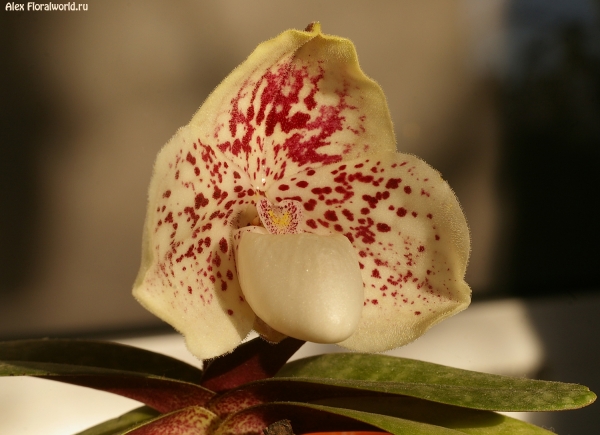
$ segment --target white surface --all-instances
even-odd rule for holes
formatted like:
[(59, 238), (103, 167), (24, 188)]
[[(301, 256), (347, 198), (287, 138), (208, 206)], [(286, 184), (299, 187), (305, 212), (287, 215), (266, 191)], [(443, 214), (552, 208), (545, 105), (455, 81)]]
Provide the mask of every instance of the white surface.
[[(467, 369), (520, 376), (533, 375), (541, 366), (543, 359), (542, 347), (527, 318), (523, 304), (515, 299), (476, 304), (464, 312), (438, 325), (416, 342), (390, 353), (396, 355), (419, 359)], [(139, 406), (138, 402), (107, 393), (45, 380), (28, 378), (0, 378), (0, 435), (66, 435), (74, 433)], [(185, 348), (182, 337), (175, 334), (118, 341), (170, 355), (195, 365), (202, 366)], [(344, 350), (334, 345), (318, 345), (310, 343), (304, 346), (293, 358), (302, 357), (320, 353)]]
[(236, 260), (240, 286), (248, 304), (256, 315), (272, 328), (284, 334), (308, 341), (323, 343), (339, 343), (349, 338), (356, 330), (360, 322), (365, 298), (358, 254), (346, 236), (339, 234), (326, 236), (309, 233), (289, 234), (271, 234), (242, 230)]

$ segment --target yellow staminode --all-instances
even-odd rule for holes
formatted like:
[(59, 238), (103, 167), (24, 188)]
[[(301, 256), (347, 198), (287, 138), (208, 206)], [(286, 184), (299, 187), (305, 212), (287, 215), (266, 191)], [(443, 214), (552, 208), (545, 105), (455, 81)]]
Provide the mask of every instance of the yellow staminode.
[(268, 214), (271, 222), (279, 228), (284, 229), (289, 227), (292, 219), (290, 211), (286, 211), (281, 214), (276, 213), (272, 210), (268, 210)]

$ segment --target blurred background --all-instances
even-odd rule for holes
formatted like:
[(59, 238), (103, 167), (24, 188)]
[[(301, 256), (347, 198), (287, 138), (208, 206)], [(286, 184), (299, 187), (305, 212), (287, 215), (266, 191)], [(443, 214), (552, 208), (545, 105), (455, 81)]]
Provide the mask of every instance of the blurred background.
[[(156, 153), (180, 126), (185, 125), (212, 89), (261, 42), (288, 28), (304, 28), (310, 21), (320, 21), (324, 32), (347, 37), (355, 43), (363, 70), (382, 85), (388, 99), (400, 151), (417, 154), (443, 173), (460, 198), (472, 232), (472, 255), (467, 278), (474, 291), (474, 304), (516, 298), (526, 310), (526, 317), (543, 347), (543, 360), (536, 368), (536, 377), (583, 383), (600, 392), (600, 336), (600, 232), (596, 223), (600, 182), (600, 1), (590, 0), (341, 1), (236, 0), (206, 1), (128, 0), (88, 0), (87, 12), (0, 12), (0, 339), (51, 337), (115, 337), (163, 332), (171, 330), (137, 304), (129, 293), (138, 268), (147, 187)], [(548, 418), (544, 424), (560, 433), (590, 434), (600, 423), (597, 406)]]

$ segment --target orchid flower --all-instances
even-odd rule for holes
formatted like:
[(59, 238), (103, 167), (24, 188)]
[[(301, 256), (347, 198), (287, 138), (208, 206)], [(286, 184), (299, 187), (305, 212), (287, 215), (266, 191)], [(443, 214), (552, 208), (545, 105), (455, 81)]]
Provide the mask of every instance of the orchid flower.
[(188, 349), (202, 360), (232, 351), (254, 329), (268, 340), (277, 341), (286, 336), (322, 343), (336, 343), (353, 351), (380, 352), (409, 343), (439, 321), (468, 307), (471, 292), (464, 279), (470, 244), (467, 224), (455, 195), (440, 174), (417, 157), (398, 152), (385, 97), (379, 86), (361, 71), (352, 42), (322, 33), (316, 22), (303, 31), (289, 30), (262, 44), (213, 91), (188, 125), (180, 129), (158, 154), (150, 187), (144, 234), (142, 265), (133, 290), (138, 302), (185, 335)]

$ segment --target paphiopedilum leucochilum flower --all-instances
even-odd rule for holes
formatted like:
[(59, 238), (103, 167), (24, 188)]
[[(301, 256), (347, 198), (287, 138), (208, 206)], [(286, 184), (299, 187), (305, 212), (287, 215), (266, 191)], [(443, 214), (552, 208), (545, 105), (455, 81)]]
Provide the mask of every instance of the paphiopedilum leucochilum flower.
[[(321, 34), (317, 25), (304, 32), (289, 31), (263, 44), (213, 92), (189, 125), (180, 130), (158, 155), (151, 187), (144, 239), (143, 264), (133, 292), (144, 305), (184, 333), (190, 350), (203, 360), (232, 351), (205, 364), (202, 370), (160, 354), (113, 343), (73, 340), (23, 340), (0, 343), (0, 376), (35, 376), (111, 392), (142, 402), (144, 406), (79, 433), (85, 435), (131, 434), (234, 435), (273, 435), (287, 418), (296, 432), (376, 430), (393, 434), (456, 435), (468, 433), (549, 435), (548, 431), (490, 411), (548, 411), (580, 408), (593, 402), (597, 396), (584, 386), (476, 373), (408, 359), (365, 353), (332, 353), (286, 362), (306, 340), (337, 343), (355, 350), (378, 351), (405, 344), (442, 319), (468, 306), (471, 292), (463, 280), (469, 249), (467, 225), (454, 195), (436, 171), (417, 158), (396, 152), (390, 119), (381, 89), (361, 73), (351, 42)], [(291, 335), (274, 346), (256, 338), (233, 350), (253, 327), (272, 342)]]
[(149, 191), (149, 201), (144, 233), (142, 266), (135, 284), (134, 295), (145, 307), (183, 333), (190, 351), (203, 360), (232, 351), (254, 329), (273, 342), (286, 335), (309, 341), (338, 344), (354, 351), (379, 352), (406, 344), (443, 319), (464, 309), (470, 303), (470, 290), (464, 279), (470, 244), (467, 224), (455, 195), (439, 173), (417, 157), (398, 152), (385, 97), (379, 86), (361, 72), (353, 44), (345, 39), (322, 34), (317, 23), (302, 31), (290, 30), (261, 45), (213, 91), (188, 125), (179, 130), (158, 154)]

